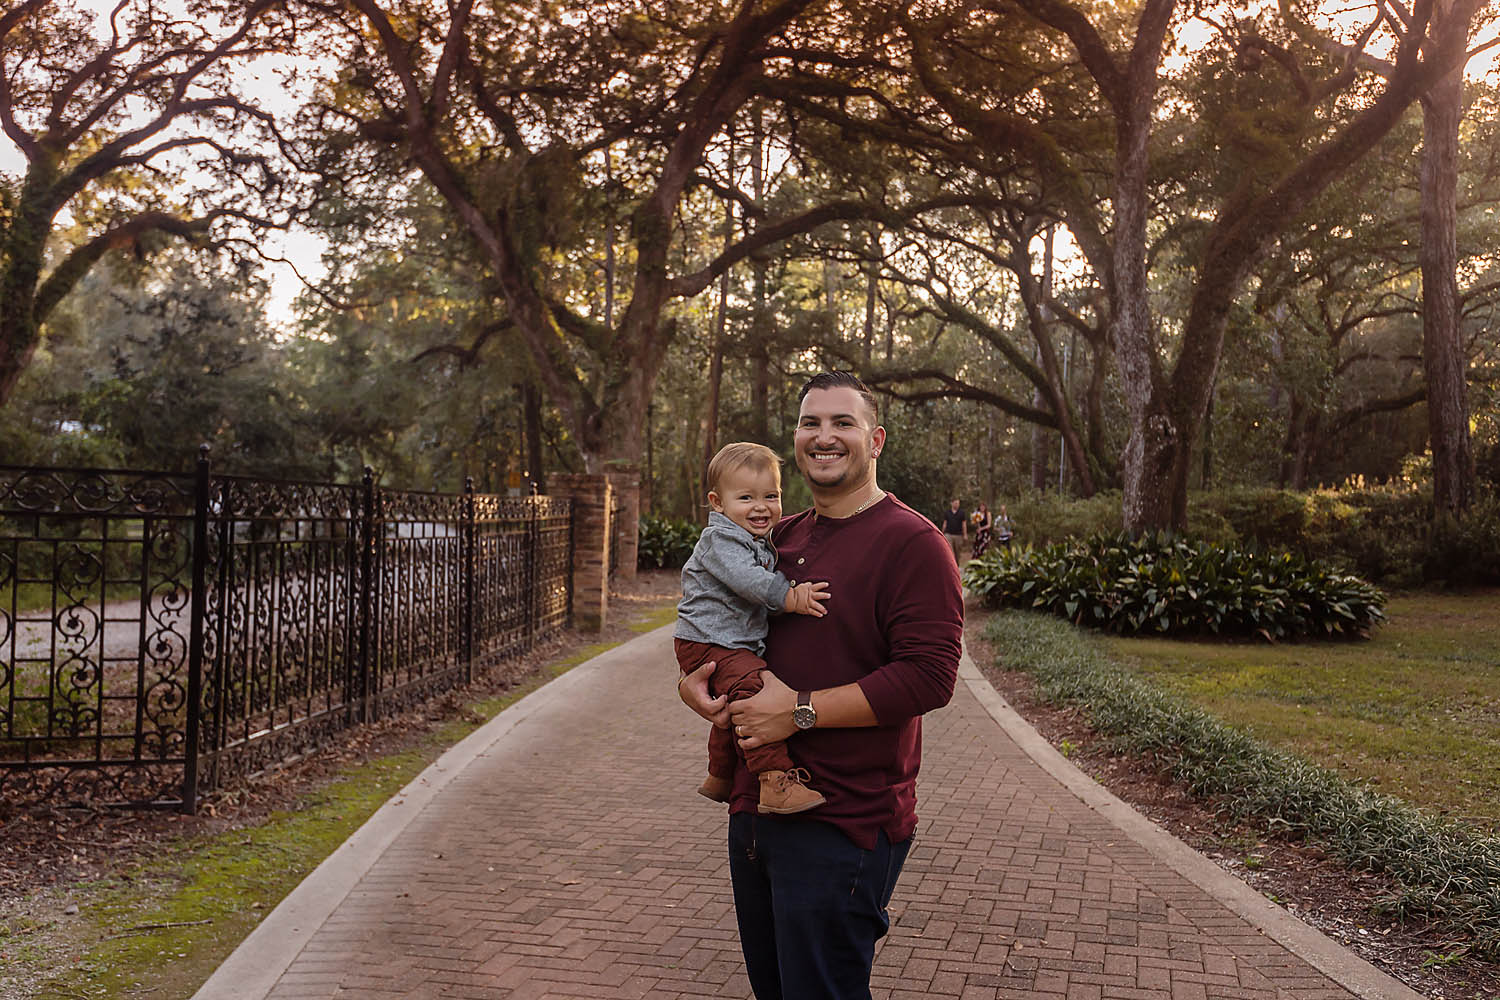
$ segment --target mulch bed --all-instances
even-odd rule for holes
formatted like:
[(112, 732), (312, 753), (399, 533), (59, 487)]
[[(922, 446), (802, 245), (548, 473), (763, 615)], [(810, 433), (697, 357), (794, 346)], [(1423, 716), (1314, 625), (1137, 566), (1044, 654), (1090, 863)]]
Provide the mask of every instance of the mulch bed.
[(1314, 844), (1277, 838), (1219, 815), (1211, 803), (1194, 798), (1161, 769), (1147, 761), (1111, 753), (1106, 740), (1094, 732), (1076, 708), (1057, 708), (1040, 701), (1030, 674), (996, 668), (994, 651), (981, 635), (990, 613), (970, 604), (965, 639), (974, 662), (1011, 706), (1085, 773), (1160, 826), (1295, 915), (1432, 1000), (1472, 1000), (1500, 996), (1500, 966), (1462, 958), (1443, 960), (1460, 948), (1443, 935), (1423, 926), (1399, 923), (1374, 911), (1370, 902), (1390, 892), (1390, 882), (1378, 874), (1351, 871)]

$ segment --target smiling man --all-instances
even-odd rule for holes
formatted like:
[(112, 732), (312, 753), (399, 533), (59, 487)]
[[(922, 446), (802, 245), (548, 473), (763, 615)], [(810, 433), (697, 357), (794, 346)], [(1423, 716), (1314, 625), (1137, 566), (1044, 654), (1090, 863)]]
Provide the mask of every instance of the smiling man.
[(816, 374), (803, 388), (794, 445), (796, 462), (812, 492), (814, 508), (784, 520), (774, 533), (781, 571), (791, 580), (827, 581), (831, 597), (825, 617), (779, 616), (769, 628), (761, 693), (733, 703), (708, 697), (707, 666), (685, 677), (679, 688), (685, 703), (718, 725), (730, 722), (746, 751), (781, 739), (827, 800), (820, 808), (798, 816), (758, 815), (755, 780), (742, 765), (736, 772), (730, 806), (729, 853), (737, 915), (749, 978), (758, 1000), (867, 997), (875, 944), (888, 928), (886, 907), (908, 852), (917, 821), (915, 785), (921, 757), (921, 715), (948, 702), (954, 689), (961, 646), (962, 597), (956, 564), (938, 528), (877, 485), (877, 461), (887, 442), (874, 395), (847, 371)]

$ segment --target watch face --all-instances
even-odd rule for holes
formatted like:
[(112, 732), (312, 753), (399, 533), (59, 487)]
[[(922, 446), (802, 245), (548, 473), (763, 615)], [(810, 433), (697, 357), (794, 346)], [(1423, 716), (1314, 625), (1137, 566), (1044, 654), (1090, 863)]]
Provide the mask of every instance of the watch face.
[(798, 728), (805, 729), (810, 729), (816, 724), (816, 713), (810, 705), (799, 705), (794, 709), (793, 716), (794, 723)]

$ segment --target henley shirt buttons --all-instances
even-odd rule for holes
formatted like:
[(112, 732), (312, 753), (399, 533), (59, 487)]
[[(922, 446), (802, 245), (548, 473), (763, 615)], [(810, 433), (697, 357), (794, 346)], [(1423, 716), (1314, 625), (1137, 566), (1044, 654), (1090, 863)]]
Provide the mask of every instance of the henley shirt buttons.
[(805, 557), (800, 557), (797, 561), (798, 565), (805, 563)]

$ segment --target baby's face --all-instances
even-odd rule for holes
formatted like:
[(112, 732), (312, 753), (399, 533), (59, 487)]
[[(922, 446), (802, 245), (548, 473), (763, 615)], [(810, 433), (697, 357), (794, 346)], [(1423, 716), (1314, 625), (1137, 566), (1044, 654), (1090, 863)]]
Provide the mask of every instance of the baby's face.
[(772, 530), (781, 517), (781, 497), (779, 476), (774, 468), (759, 470), (749, 467), (741, 467), (724, 475), (717, 491), (712, 491), (707, 495), (712, 509), (725, 515), (756, 537), (762, 537)]

